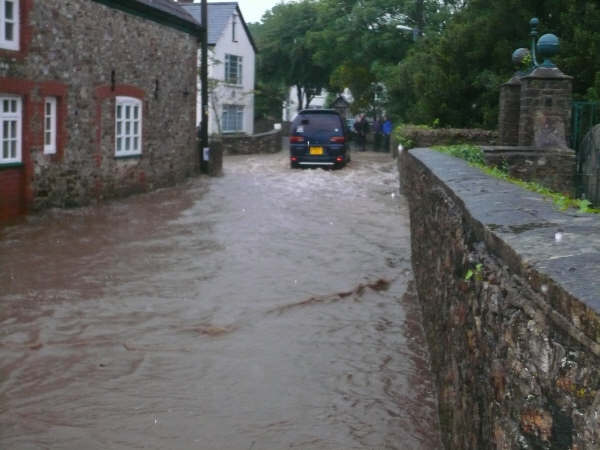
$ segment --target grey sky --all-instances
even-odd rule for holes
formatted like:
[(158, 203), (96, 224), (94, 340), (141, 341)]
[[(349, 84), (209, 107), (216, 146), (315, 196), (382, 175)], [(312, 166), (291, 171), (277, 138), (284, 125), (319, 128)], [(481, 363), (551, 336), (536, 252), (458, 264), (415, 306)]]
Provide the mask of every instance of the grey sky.
[(270, 9), (277, 4), (281, 3), (281, 0), (237, 0), (244, 18), (247, 23), (260, 21), (260, 20), (265, 12)]

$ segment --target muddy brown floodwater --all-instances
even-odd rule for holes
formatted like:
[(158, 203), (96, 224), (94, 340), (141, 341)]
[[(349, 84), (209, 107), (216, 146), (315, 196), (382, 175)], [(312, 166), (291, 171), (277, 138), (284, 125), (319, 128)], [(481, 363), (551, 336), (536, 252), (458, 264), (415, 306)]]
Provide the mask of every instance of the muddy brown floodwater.
[(341, 171), (289, 170), (285, 153), (275, 155), (225, 158), (225, 177), (215, 179), (199, 178), (177, 187), (88, 208), (46, 212), (17, 226), (0, 228), (0, 448), (10, 450), (33, 449), (200, 449), (204, 450), (315, 449), (440, 449), (435, 396), (418, 308), (411, 286), (409, 221), (405, 200), (397, 193), (398, 181), (393, 162), (384, 154), (355, 154), (353, 163)]

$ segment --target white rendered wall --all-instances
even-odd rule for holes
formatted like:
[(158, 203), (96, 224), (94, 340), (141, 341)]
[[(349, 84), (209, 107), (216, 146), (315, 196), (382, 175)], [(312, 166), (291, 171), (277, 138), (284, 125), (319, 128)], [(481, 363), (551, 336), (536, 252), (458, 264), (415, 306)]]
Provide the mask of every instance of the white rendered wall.
[[(254, 49), (246, 33), (240, 18), (236, 15), (236, 42), (232, 42), (232, 31), (233, 15), (229, 20), (216, 44), (209, 52), (209, 62), (208, 75), (209, 79), (215, 79), (219, 80), (217, 85), (213, 92), (209, 92), (209, 115), (208, 134), (219, 134), (217, 119), (221, 121), (223, 104), (243, 105), (243, 133), (253, 135), (254, 125), (254, 99), (255, 77), (255, 54)], [(242, 85), (225, 84), (225, 54), (242, 56)], [(200, 124), (201, 112), (201, 87), (199, 82), (198, 91), (197, 114), (197, 123)]]

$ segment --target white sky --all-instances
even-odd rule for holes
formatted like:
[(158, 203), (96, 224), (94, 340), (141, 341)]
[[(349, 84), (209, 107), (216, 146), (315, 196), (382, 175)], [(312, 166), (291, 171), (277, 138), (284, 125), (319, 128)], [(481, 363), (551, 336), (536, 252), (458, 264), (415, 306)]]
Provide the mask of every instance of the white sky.
[(247, 23), (255, 22), (259, 22), (265, 12), (281, 2), (281, 0), (236, 0), (238, 3), (244, 18)]

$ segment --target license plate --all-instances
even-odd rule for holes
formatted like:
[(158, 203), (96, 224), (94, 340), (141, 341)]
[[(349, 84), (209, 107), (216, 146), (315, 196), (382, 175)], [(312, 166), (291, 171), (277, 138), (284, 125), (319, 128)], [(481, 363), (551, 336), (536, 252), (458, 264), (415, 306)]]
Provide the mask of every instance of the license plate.
[(310, 155), (323, 155), (323, 147), (310, 147)]

